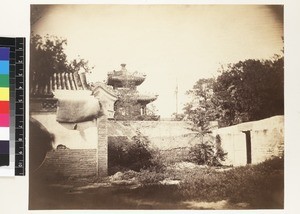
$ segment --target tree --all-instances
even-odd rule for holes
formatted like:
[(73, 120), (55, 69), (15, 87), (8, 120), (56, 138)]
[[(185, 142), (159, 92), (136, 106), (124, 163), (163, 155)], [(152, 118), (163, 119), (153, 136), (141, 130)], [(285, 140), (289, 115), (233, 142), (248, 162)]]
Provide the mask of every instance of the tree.
[(193, 87), (193, 89), (189, 90), (187, 94), (192, 96), (192, 101), (186, 104), (184, 108), (184, 112), (187, 116), (187, 119), (192, 121), (195, 127), (201, 128), (201, 130), (205, 132), (208, 131), (209, 122), (218, 119), (221, 111), (218, 105), (218, 100), (215, 99), (213, 91), (213, 85), (215, 80), (212, 78), (208, 79), (199, 79)]
[(249, 121), (257, 120), (267, 118), (272, 116), (284, 114), (284, 57), (276, 55), (273, 59), (267, 60), (258, 60), (250, 59), (226, 66), (221, 68), (219, 76), (215, 79), (201, 79), (197, 81), (192, 90), (186, 92), (193, 96), (193, 100), (185, 105), (184, 109), (188, 119), (192, 121), (196, 127), (201, 127), (202, 130), (206, 130), (209, 122), (213, 120), (218, 120), (220, 126), (227, 126)]
[(30, 49), (31, 58), (30, 69), (30, 73), (31, 87), (37, 84), (41, 85), (45, 85), (49, 83), (50, 75), (51, 77), (54, 73), (71, 72), (77, 72), (81, 69), (84, 69), (84, 71), (88, 72), (92, 69), (88, 65), (88, 61), (80, 58), (72, 60), (69, 62), (65, 53), (65, 48), (67, 44), (67, 40), (53, 36), (47, 35), (43, 37), (37, 34), (31, 36)]
[(39, 35), (33, 35), (31, 39), (31, 48), (30, 46), (31, 62), (30, 67), (31, 79), (34, 83), (38, 83), (42, 85), (47, 84), (51, 75), (56, 72), (60, 72), (68, 70), (67, 61), (67, 57), (63, 50), (64, 50), (64, 46), (68, 43), (65, 39), (60, 39), (56, 37), (47, 35), (43, 38)]
[(231, 125), (243, 122), (262, 119), (276, 115), (282, 115), (284, 112), (284, 93), (283, 95), (284, 80), (283, 57), (276, 56), (273, 60), (253, 60), (251, 59), (243, 61), (230, 65), (226, 68), (221, 70), (221, 74), (214, 83), (213, 88), (215, 98), (219, 101), (220, 106), (223, 112), (221, 120), (224, 125)]

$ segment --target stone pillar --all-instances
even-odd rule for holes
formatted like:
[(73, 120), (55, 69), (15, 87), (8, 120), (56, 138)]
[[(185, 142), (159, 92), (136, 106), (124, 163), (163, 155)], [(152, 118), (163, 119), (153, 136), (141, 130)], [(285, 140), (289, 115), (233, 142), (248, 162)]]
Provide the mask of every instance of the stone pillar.
[(99, 177), (106, 176), (107, 176), (108, 166), (108, 146), (107, 127), (107, 116), (105, 115), (103, 115), (97, 119), (98, 136), (97, 155), (97, 174)]

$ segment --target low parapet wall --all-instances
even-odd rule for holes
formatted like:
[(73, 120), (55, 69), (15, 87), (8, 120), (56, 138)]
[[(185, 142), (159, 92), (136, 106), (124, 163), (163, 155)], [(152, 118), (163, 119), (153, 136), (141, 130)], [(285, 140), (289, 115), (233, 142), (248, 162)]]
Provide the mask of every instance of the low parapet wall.
[(191, 130), (192, 126), (188, 122), (184, 121), (132, 121), (128, 122), (116, 121), (108, 121), (108, 136), (126, 136), (130, 138), (136, 135), (136, 130), (139, 130), (143, 135), (148, 137), (151, 142), (151, 145), (161, 150), (166, 150), (185, 147), (190, 147), (195, 144), (201, 142), (201, 136), (196, 132)]

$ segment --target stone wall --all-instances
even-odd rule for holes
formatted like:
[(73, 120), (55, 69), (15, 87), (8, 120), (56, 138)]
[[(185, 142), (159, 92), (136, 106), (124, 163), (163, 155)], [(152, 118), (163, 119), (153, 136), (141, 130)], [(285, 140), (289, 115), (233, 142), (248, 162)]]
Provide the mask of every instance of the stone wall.
[(257, 121), (243, 123), (236, 125), (219, 129), (214, 131), (214, 135), (219, 134), (221, 138), (221, 144), (223, 148), (228, 154), (225, 164), (236, 166), (247, 165), (247, 157), (246, 134), (242, 131), (249, 131), (251, 140), (251, 163), (259, 163), (264, 161), (275, 156), (279, 157), (283, 156), (284, 150), (284, 116), (275, 116), (273, 117)]
[(131, 121), (126, 124), (121, 121), (108, 121), (108, 136), (126, 136), (131, 139), (136, 134), (136, 130), (139, 130), (143, 135), (148, 137), (151, 142), (151, 145), (161, 150), (166, 150), (185, 147), (190, 147), (198, 143), (202, 142), (201, 136), (196, 132), (191, 130), (191, 125), (185, 121)]
[(190, 148), (188, 147), (181, 147), (172, 149), (164, 150), (160, 150), (162, 156), (166, 162), (170, 163), (174, 163), (184, 161), (188, 161), (189, 156), (189, 152)]

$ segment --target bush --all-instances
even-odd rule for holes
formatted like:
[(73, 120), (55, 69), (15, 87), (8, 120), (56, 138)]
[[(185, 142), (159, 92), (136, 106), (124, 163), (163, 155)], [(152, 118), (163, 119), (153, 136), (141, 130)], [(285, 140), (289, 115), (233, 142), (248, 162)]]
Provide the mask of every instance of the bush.
[(211, 142), (207, 141), (206, 142), (194, 145), (190, 150), (189, 153), (190, 159), (191, 161), (200, 165), (204, 165), (204, 164), (208, 165), (212, 165), (213, 158), (214, 154), (213, 146)]
[(214, 145), (211, 141), (207, 141), (197, 144), (190, 148), (189, 155), (189, 159), (190, 161), (200, 165), (217, 166), (222, 166), (221, 162), (225, 160), (227, 155), (223, 150), (221, 146), (221, 139), (219, 135), (217, 135), (216, 138), (216, 142)]
[[(197, 144), (190, 148), (189, 155), (189, 160), (194, 163), (201, 165), (216, 166), (222, 166), (221, 162), (225, 160), (227, 153), (225, 153), (220, 145), (220, 143), (216, 143), (216, 145), (209, 141), (207, 141)], [(216, 142), (220, 141), (220, 138), (216, 138)]]
[(139, 171), (142, 169), (153, 169), (157, 170), (164, 166), (162, 164), (159, 160), (159, 151), (150, 148), (149, 146), (150, 142), (148, 138), (142, 135), (138, 129), (137, 134), (131, 140), (126, 137), (109, 137), (108, 151), (109, 174), (113, 174), (118, 171), (123, 171), (130, 170)]

